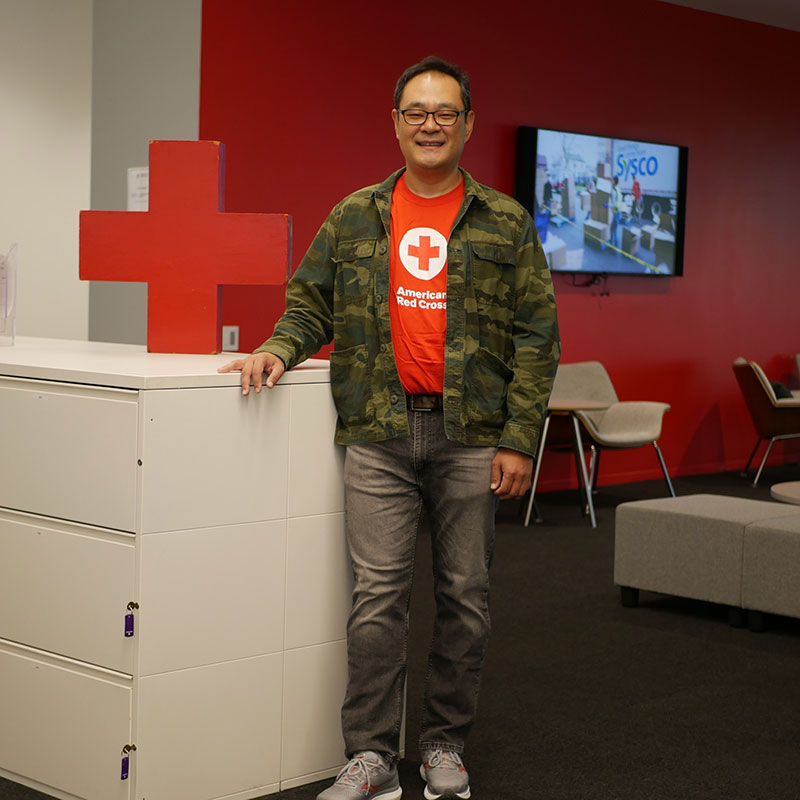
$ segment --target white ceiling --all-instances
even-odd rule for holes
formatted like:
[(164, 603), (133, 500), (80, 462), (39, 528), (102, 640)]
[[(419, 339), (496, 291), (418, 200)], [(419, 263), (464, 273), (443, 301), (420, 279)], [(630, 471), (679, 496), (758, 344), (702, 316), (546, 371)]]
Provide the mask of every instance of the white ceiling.
[(662, 0), (662, 1), (737, 18), (793, 30), (800, 31), (800, 0)]

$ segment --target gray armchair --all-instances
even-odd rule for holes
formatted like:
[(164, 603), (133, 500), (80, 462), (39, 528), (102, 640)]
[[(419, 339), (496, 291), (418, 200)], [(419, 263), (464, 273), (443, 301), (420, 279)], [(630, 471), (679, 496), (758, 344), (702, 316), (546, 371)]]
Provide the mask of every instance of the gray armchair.
[[(598, 361), (559, 364), (549, 405), (548, 417), (543, 428), (538, 449), (534, 475), (526, 520), (527, 525), (533, 508), (536, 487), (547, 440), (549, 416), (555, 413), (569, 413), (575, 422), (575, 442), (579, 480), (584, 485), (587, 506), (594, 526), (595, 522), (591, 493), (596, 488), (601, 452), (606, 449), (627, 449), (649, 445), (655, 449), (670, 495), (676, 496), (658, 441), (661, 434), (663, 417), (670, 408), (668, 403), (647, 401), (620, 401), (604, 366)], [(590, 469), (586, 476), (582, 442), (586, 440), (591, 448)]]

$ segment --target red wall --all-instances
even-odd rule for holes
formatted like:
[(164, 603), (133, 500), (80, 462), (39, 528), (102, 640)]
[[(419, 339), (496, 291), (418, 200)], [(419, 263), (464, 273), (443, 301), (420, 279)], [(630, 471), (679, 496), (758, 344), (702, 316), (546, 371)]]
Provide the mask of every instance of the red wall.
[[(433, 52), (464, 66), (471, 75), (477, 124), (462, 163), (478, 180), (512, 193), (517, 125), (540, 125), (688, 145), (689, 159), (684, 278), (657, 280), (611, 277), (604, 287), (575, 288), (567, 276), (555, 276), (565, 362), (597, 358), (606, 365), (621, 398), (669, 401), (661, 445), (673, 475), (741, 468), (756, 440), (730, 366), (739, 354), (761, 363), (770, 378), (797, 386), (793, 358), (800, 349), (800, 286), (797, 253), (800, 107), (795, 97), (800, 71), (800, 34), (651, 0), (560, 3), (510, 0), (496, 7), (474, 0), (407, 6), (370, 2), (280, 4), (258, 0), (204, 0), (200, 136), (227, 144), (227, 210), (289, 213), (293, 216), (295, 266), (332, 205), (351, 190), (381, 180), (401, 163), (390, 120), (394, 82), (404, 67)], [(242, 347), (250, 350), (267, 337), (284, 304), (281, 291), (228, 288), (225, 295), (225, 324), (240, 324)], [(612, 483), (660, 476), (654, 453), (642, 449), (605, 456), (600, 482)], [(555, 456), (541, 483), (544, 489), (565, 483), (569, 459)], [(797, 443), (776, 450), (773, 460), (797, 458)]]

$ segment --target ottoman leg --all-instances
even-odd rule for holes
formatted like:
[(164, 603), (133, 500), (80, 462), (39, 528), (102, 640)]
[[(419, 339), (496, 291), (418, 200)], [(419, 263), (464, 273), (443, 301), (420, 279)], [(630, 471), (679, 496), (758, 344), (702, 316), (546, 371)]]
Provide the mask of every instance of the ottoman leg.
[(748, 610), (747, 614), (748, 620), (748, 627), (751, 632), (760, 633), (766, 631), (766, 618), (765, 614), (759, 611), (752, 610)]
[(728, 621), (731, 627), (738, 628), (744, 628), (747, 624), (747, 614), (743, 608), (732, 606), (728, 608)]
[(621, 596), (621, 603), (623, 607), (637, 607), (639, 599), (639, 590), (640, 589), (626, 586), (620, 586)]

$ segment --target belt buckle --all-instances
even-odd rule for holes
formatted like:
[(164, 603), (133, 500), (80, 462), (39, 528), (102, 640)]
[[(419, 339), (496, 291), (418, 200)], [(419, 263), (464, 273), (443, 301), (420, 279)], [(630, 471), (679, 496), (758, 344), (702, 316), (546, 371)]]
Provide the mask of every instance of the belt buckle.
[[(427, 395), (409, 395), (409, 408), (411, 411), (422, 412), (431, 412), (435, 410), (435, 406), (436, 404), (433, 396)], [(428, 405), (417, 406), (416, 402), (419, 398), (421, 401), (423, 397), (428, 403)]]

